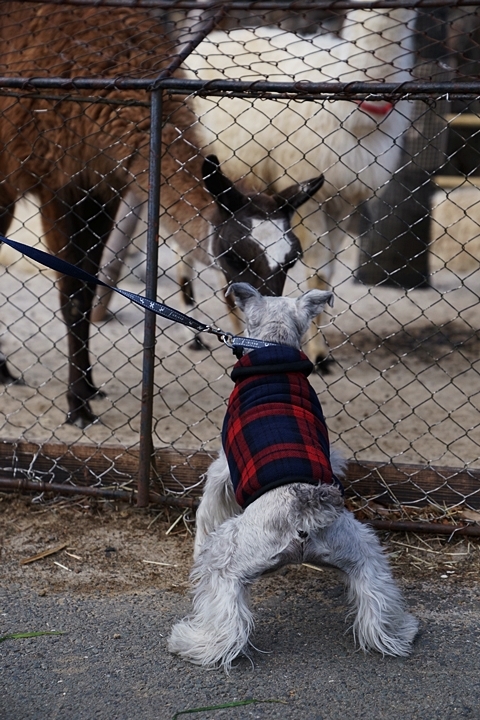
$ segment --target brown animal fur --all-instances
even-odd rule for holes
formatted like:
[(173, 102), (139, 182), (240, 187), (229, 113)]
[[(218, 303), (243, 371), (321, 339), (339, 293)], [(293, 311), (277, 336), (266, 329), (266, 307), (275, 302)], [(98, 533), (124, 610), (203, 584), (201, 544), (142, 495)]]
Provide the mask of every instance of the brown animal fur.
[[(93, 91), (72, 89), (73, 98), (66, 97), (66, 91), (58, 88), (45, 91), (27, 89), (14, 94), (0, 96), (0, 233), (7, 234), (17, 200), (29, 191), (39, 201), (45, 240), (52, 253), (96, 275), (122, 196), (133, 195), (138, 205), (147, 199), (149, 187), (150, 114), (147, 91), (111, 89), (95, 91), (96, 103), (90, 100)], [(235, 187), (221, 172), (216, 158), (203, 159), (196, 134), (196, 117), (183, 97), (163, 97), (161, 233), (180, 247), (187, 273), (183, 286), (189, 285), (192, 259), (210, 262), (210, 248), (228, 281), (247, 280), (267, 294), (281, 294), (287, 271), (300, 255), (300, 245), (289, 224), (293, 212), (321, 187), (323, 176), (292, 186), (274, 198), (264, 195), (254, 198)], [(175, 48), (154, 14), (138, 9), (9, 2), (0, 5), (1, 74), (19, 77), (155, 79), (175, 54)], [(88, 346), (93, 289), (70, 277), (59, 278), (62, 311), (68, 330), (69, 376), (67, 421), (84, 427), (96, 419), (88, 402), (98, 392), (93, 382)], [(0, 379), (9, 380), (5, 358), (0, 353)], [(272, 226), (261, 231), (270, 242), (264, 246), (257, 230), (263, 221)], [(276, 238), (281, 239), (281, 251), (273, 249)], [(144, 106), (132, 106), (128, 101), (144, 102)]]
[[(104, 243), (112, 227), (120, 196), (131, 188), (140, 202), (147, 198), (150, 121), (149, 107), (127, 106), (127, 100), (148, 101), (147, 92), (134, 90), (123, 91), (114, 88), (95, 92), (95, 96), (114, 101), (109, 104), (62, 99), (65, 91), (54, 89), (42, 93), (54, 99), (38, 99), (39, 91), (23, 91), (17, 96), (0, 96), (0, 232), (7, 234), (17, 200), (27, 192), (36, 196), (41, 209), (45, 241), (51, 252), (93, 273), (97, 272)], [(0, 36), (1, 45), (0, 74), (17, 77), (68, 77), (155, 78), (172, 58), (174, 50), (157, 19), (146, 11), (128, 8), (64, 6), (32, 3), (4, 2), (1, 7)], [(173, 235), (184, 251), (192, 250), (209, 232), (208, 221), (200, 214), (212, 203), (201, 182), (201, 158), (194, 128), (195, 116), (183, 98), (166, 96), (163, 105), (162, 207), (162, 235)], [(89, 318), (93, 291), (74, 279), (62, 277), (59, 282), (63, 315), (69, 329), (70, 372), (68, 396), (68, 421), (83, 427), (95, 419), (88, 402), (97, 391), (92, 381), (88, 351)], [(74, 90), (72, 95), (88, 97), (94, 92)]]

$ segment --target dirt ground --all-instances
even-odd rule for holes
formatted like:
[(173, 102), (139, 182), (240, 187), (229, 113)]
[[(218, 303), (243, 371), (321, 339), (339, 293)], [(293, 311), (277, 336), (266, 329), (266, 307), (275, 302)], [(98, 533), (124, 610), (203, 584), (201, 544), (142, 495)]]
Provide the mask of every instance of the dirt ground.
[[(184, 593), (188, 586), (188, 574), (191, 566), (194, 528), (193, 516), (182, 518), (173, 510), (156, 508), (142, 510), (122, 504), (118, 505), (103, 501), (99, 502), (88, 499), (59, 499), (45, 503), (32, 503), (28, 498), (0, 493), (1, 549), (0, 582), (15, 583), (45, 594), (69, 591), (77, 593), (103, 593), (112, 594), (155, 587)], [(411, 580), (448, 579), (448, 584), (474, 584), (480, 580), (480, 541), (460, 537), (452, 538), (416, 533), (380, 533), (382, 539), (399, 574), (407, 574)], [(53, 554), (34, 560), (37, 555), (57, 549)]]
[[(335, 306), (326, 318), (323, 331), (334, 361), (329, 375), (311, 377), (321, 399), (332, 439), (348, 458), (453, 467), (478, 467), (480, 441), (478, 376), (480, 347), (478, 303), (480, 280), (478, 267), (452, 271), (433, 263), (431, 288), (406, 292), (392, 287), (367, 287), (355, 282), (351, 274), (358, 258), (356, 245), (348, 242), (340, 255), (334, 280)], [(0, 259), (6, 266), (0, 269), (0, 343), (14, 373), (22, 377), (26, 384), (0, 387), (0, 439), (12, 441), (112, 444), (127, 448), (138, 444), (142, 374), (143, 311), (117, 294), (112, 300), (112, 318), (92, 328), (91, 346), (94, 379), (106, 396), (92, 403), (100, 421), (83, 431), (65, 424), (67, 366), (65, 329), (52, 273), (33, 268), (17, 254), (2, 247)], [(154, 407), (154, 444), (158, 447), (216, 450), (230, 384), (229, 373), (235, 360), (230, 350), (209, 337), (210, 350), (192, 351), (190, 330), (158, 320)], [(231, 330), (221, 295), (221, 281), (214, 269), (199, 269), (196, 286), (200, 317)], [(174, 307), (181, 308), (175, 271), (177, 259), (168, 247), (161, 247), (158, 298)], [(36, 242), (39, 234), (35, 208), (24, 205), (11, 237), (24, 242)], [(139, 255), (129, 257), (130, 274), (121, 280), (122, 288), (143, 293)], [(299, 262), (287, 282), (285, 294), (298, 294), (302, 274)]]
[[(102, 592), (108, 594), (156, 587), (184, 590), (187, 584), (192, 549), (191, 536), (183, 523), (165, 535), (178, 516), (161, 510), (153, 511), (138, 510), (127, 505), (115, 506), (104, 502), (92, 504), (90, 500), (63, 500), (47, 504), (31, 504), (28, 498), (18, 498), (5, 494), (1, 496), (0, 506), (2, 545), (2, 559), (0, 573), (0, 582), (18, 583), (44, 593), (67, 591), (86, 593)], [(21, 562), (39, 553), (63, 545), (61, 550), (40, 560), (25, 564)]]

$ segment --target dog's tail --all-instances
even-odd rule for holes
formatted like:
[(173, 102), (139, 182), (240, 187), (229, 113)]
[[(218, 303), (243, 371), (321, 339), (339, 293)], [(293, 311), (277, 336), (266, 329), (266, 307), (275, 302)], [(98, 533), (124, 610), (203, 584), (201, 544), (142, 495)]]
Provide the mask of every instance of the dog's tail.
[(339, 488), (333, 485), (321, 484), (316, 486), (303, 483), (296, 483), (288, 486), (291, 500), (288, 516), (290, 521), (298, 533), (307, 535), (316, 530), (327, 527), (334, 522), (342, 511), (344, 506), (343, 496)]

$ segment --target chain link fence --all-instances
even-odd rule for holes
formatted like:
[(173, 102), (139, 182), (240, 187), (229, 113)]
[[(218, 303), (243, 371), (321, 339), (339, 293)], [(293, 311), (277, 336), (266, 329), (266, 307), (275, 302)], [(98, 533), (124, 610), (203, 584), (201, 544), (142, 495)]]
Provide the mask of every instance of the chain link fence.
[[(380, 2), (368, 10), (360, 3), (184, 3), (110, 1), (94, 3), (3, 2), (0, 14), (3, 54), (0, 71), (0, 232), (12, 239), (49, 250), (123, 288), (163, 302), (232, 333), (240, 326), (222, 296), (229, 276), (218, 270), (232, 248), (215, 257), (209, 237), (215, 206), (197, 170), (202, 157), (215, 152), (226, 175), (249, 193), (275, 193), (324, 173), (325, 185), (291, 220), (304, 252), (288, 273), (283, 293), (295, 295), (308, 288), (332, 286), (336, 303), (307, 338), (306, 352), (318, 365), (312, 382), (321, 399), (332, 441), (350, 461), (346, 495), (352, 508), (381, 527), (412, 527), (476, 534), (480, 503), (479, 340), (480, 236), (479, 4)], [(204, 472), (217, 451), (234, 358), (228, 347), (161, 318), (156, 320), (118, 294), (90, 295), (4, 245), (0, 253), (0, 487), (124, 498), (158, 502), (194, 507)], [(251, 265), (242, 241), (234, 248), (239, 280)], [(279, 247), (263, 236), (266, 259), (278, 257)], [(86, 326), (90, 334), (90, 356), (85, 360)], [(269, 278), (257, 274), (259, 287)]]

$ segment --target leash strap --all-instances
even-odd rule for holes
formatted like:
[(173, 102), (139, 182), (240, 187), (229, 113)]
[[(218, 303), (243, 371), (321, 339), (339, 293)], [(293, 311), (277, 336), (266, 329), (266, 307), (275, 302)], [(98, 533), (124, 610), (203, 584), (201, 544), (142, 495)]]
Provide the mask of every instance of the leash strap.
[(256, 339), (238, 336), (206, 324), (171, 307), (157, 301), (152, 300), (120, 288), (111, 286), (78, 267), (55, 256), (25, 244), (14, 241), (0, 234), (0, 242), (5, 244), (35, 261), (59, 273), (73, 277), (86, 283), (106, 287), (120, 294), (134, 303), (163, 317), (186, 326), (198, 332), (205, 332), (216, 335), (223, 343), (230, 347), (237, 357), (241, 356), (244, 349), (257, 349), (277, 344)]

